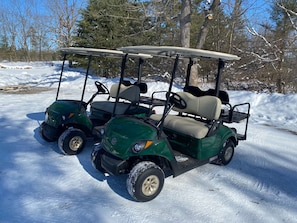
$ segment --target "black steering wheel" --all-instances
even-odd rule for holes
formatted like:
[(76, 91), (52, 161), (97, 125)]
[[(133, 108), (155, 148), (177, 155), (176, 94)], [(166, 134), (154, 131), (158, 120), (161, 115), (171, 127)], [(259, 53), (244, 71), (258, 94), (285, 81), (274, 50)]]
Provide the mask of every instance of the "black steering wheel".
[(98, 93), (109, 94), (109, 91), (107, 87), (102, 83), (98, 81), (95, 81), (95, 85), (96, 85), (98, 91), (96, 92)]
[(186, 102), (179, 94), (172, 92), (170, 93), (169, 102), (177, 108), (181, 109), (185, 109), (187, 107), (187, 103)]

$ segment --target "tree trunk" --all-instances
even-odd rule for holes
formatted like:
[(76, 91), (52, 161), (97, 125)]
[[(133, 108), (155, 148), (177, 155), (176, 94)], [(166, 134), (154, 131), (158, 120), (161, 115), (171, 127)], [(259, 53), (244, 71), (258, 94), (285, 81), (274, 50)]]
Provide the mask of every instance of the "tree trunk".
[[(182, 0), (182, 5), (181, 9), (180, 22), (181, 30), (180, 32), (181, 46), (189, 48), (190, 46), (190, 38), (191, 20), (191, 0)], [(184, 59), (183, 62), (183, 68), (185, 76), (186, 76), (187, 65), (189, 61), (187, 60), (189, 59)]]
[(190, 36), (191, 20), (190, 15), (191, 17), (191, 0), (182, 0), (182, 4), (180, 20), (181, 32), (181, 46), (184, 47), (190, 47)]
[(232, 14), (231, 15), (230, 33), (229, 42), (228, 53), (232, 53), (232, 51), (234, 36), (235, 30), (237, 25), (240, 21), (241, 16), (242, 12), (241, 10), (242, 0), (235, 0), (235, 3)]
[[(199, 33), (198, 32), (197, 40), (195, 48), (200, 49), (202, 48), (205, 42), (208, 32), (210, 26), (213, 18), (215, 14), (216, 10), (219, 6), (220, 4), (220, 0), (214, 0), (209, 8), (210, 9), (205, 10), (205, 19)], [(196, 64), (195, 66), (195, 60), (191, 70), (190, 85), (193, 86), (197, 86), (198, 84), (198, 68)]]

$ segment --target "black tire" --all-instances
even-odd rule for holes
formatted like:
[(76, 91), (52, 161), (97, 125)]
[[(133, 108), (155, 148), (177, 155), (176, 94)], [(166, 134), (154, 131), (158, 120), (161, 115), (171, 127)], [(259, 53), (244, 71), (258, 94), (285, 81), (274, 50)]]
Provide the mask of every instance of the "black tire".
[(107, 173), (106, 172), (104, 168), (102, 168), (101, 163), (101, 158), (104, 152), (104, 151), (101, 147), (99, 148), (95, 148), (92, 153), (91, 156), (92, 164), (94, 168), (103, 173)]
[(127, 180), (127, 189), (129, 193), (134, 199), (138, 201), (143, 202), (149, 201), (153, 199), (160, 193), (162, 189), (164, 184), (164, 180), (165, 176), (163, 170), (158, 166), (154, 163), (149, 161), (143, 161), (134, 166), (130, 172), (128, 177)]
[(219, 155), (219, 163), (223, 165), (225, 165), (229, 164), (232, 159), (234, 154), (234, 150), (235, 146), (233, 141), (232, 140), (228, 140), (225, 144), (225, 145), (221, 151)]
[(61, 134), (58, 140), (58, 146), (59, 148), (64, 154), (69, 155), (75, 155), (80, 153), (83, 149), (85, 145), (86, 140), (86, 136), (84, 132), (82, 130), (74, 128), (68, 128)]

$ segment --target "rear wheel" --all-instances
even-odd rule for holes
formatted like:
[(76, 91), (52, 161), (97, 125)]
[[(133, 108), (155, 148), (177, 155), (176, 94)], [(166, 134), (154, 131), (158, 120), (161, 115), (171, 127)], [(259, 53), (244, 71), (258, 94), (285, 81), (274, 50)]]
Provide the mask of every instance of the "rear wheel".
[(232, 159), (234, 154), (234, 150), (235, 146), (232, 140), (228, 140), (225, 144), (225, 145), (222, 150), (219, 156), (219, 160), (220, 164), (225, 165), (229, 164)]
[(163, 170), (158, 166), (155, 163), (147, 161), (144, 161), (137, 164), (137, 165), (133, 167), (128, 177), (127, 182), (127, 189), (129, 193), (135, 200), (143, 202), (149, 201), (155, 198), (161, 191), (163, 187), (164, 182), (164, 178), (165, 178)]
[(86, 136), (84, 132), (82, 130), (74, 128), (68, 128), (68, 129), (64, 131), (61, 135), (58, 140), (58, 144), (59, 148), (64, 154), (71, 155), (75, 155), (79, 153), (83, 150), (86, 140)]

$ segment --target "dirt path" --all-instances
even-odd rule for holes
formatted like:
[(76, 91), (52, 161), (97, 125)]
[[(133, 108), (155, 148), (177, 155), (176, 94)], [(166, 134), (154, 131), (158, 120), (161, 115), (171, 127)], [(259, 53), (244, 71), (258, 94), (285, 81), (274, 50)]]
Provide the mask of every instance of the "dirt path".
[(48, 87), (35, 87), (27, 85), (12, 85), (10, 86), (0, 86), (0, 93), (15, 94), (33, 94), (45, 91), (48, 91), (52, 89)]

